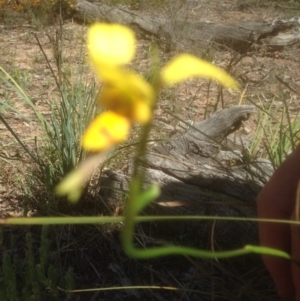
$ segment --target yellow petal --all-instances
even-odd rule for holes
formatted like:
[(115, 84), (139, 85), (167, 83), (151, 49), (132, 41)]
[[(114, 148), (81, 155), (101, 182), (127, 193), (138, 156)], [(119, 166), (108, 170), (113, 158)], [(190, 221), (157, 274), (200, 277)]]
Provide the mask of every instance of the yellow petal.
[(215, 80), (222, 84), (226, 87), (235, 89), (239, 88), (237, 82), (224, 71), (220, 68), (198, 58), (188, 54), (181, 54), (169, 62), (162, 70), (161, 77), (164, 85), (171, 85), (187, 79), (193, 77), (203, 77)]
[(145, 123), (149, 121), (151, 117), (151, 112), (154, 96), (154, 91), (150, 84), (138, 75), (132, 72), (121, 70), (110, 73), (110, 78), (105, 77), (104, 85), (99, 97), (99, 103), (108, 109), (126, 117), (132, 121), (136, 121), (141, 123)]
[(87, 158), (87, 159), (80, 163), (78, 167), (72, 171), (65, 177), (62, 180), (56, 187), (55, 190), (56, 194), (60, 196), (67, 196), (69, 201), (73, 202), (77, 202), (80, 198), (82, 194), (84, 186), (95, 169), (101, 162), (102, 164), (107, 157), (105, 153), (98, 153)]
[(69, 201), (73, 202), (77, 202), (79, 199), (81, 195), (83, 189), (83, 185), (85, 182), (84, 175), (76, 170), (74, 171), (73, 171), (64, 178), (58, 185), (55, 189), (56, 194), (60, 196), (67, 196)]
[(87, 43), (89, 56), (92, 63), (97, 68), (101, 68), (103, 64), (110, 66), (117, 66), (129, 63), (133, 59), (135, 52), (135, 37), (134, 32), (127, 27), (117, 24), (95, 23), (89, 29), (87, 35)]
[(110, 111), (108, 111), (98, 116), (89, 126), (82, 138), (82, 146), (86, 149), (92, 151), (101, 151), (110, 148), (110, 147), (127, 139), (129, 133), (130, 127), (130, 123), (129, 119), (123, 116)]

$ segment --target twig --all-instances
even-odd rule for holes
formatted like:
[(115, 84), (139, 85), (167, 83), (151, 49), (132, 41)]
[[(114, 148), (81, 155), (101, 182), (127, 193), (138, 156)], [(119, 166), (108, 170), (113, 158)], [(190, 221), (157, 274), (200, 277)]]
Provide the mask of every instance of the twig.
[(275, 76), (275, 77), (278, 81), (284, 85), (293, 92), (300, 96), (300, 93), (298, 92), (294, 89), (286, 82), (276, 75)]

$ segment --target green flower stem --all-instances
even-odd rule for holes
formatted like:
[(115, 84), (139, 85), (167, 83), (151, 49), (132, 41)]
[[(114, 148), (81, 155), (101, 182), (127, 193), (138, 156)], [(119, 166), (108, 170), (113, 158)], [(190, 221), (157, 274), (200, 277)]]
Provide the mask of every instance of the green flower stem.
[(138, 160), (143, 156), (145, 156), (147, 148), (147, 141), (151, 128), (151, 121), (144, 126), (140, 144), (139, 149), (135, 158), (134, 165), (132, 180), (130, 186), (128, 199), (125, 206), (124, 226), (122, 230), (122, 240), (123, 246), (126, 252), (130, 255), (134, 257), (135, 251), (133, 239), (134, 239), (134, 235), (135, 217), (139, 213), (136, 207), (140, 199), (140, 197), (145, 171), (144, 169), (139, 168)]
[[(139, 217), (138, 215), (143, 205), (149, 203), (142, 191), (142, 186), (145, 175), (145, 168), (139, 168), (139, 159), (142, 158), (146, 160), (147, 141), (151, 130), (152, 120), (143, 127), (143, 132), (141, 136), (141, 140), (134, 163), (134, 169), (127, 202), (125, 207), (124, 226), (122, 232), (122, 241), (124, 249), (130, 256), (140, 259), (146, 259), (170, 255), (186, 255), (190, 256), (210, 259), (235, 257), (251, 253), (272, 255), (290, 260), (298, 265), (300, 264), (287, 253), (283, 251), (261, 246), (254, 246), (248, 245), (243, 248), (229, 251), (214, 252), (187, 247), (181, 246), (169, 246), (157, 247), (149, 249), (139, 249), (134, 246), (134, 232), (135, 224), (138, 220), (142, 221), (167, 220), (174, 220), (174, 217)], [(180, 218), (176, 217), (176, 220), (196, 219), (199, 220), (199, 217), (193, 216), (181, 216)], [(201, 216), (201, 219), (215, 219), (226, 220), (227, 218), (221, 217), (215, 217)], [(154, 82), (155, 91), (159, 92), (159, 82)], [(252, 219), (238, 218), (228, 218), (236, 221), (239, 220), (250, 220)], [(276, 220), (264, 220), (267, 222), (279, 222)], [(154, 200), (155, 192), (151, 194)], [(154, 111), (155, 104), (154, 103), (153, 109)], [(281, 221), (284, 222), (291, 222), (289, 221)], [(253, 219), (257, 221), (259, 219)]]
[[(150, 132), (151, 131), (153, 118), (151, 117), (150, 121), (144, 125), (142, 129), (141, 140), (139, 144), (137, 153), (134, 159), (134, 165), (131, 184), (130, 185), (128, 199), (125, 206), (124, 226), (122, 230), (122, 240), (123, 246), (126, 252), (131, 256), (135, 257), (136, 251), (134, 244), (134, 233), (135, 219), (138, 214), (140, 210), (136, 210), (139, 208), (139, 202), (143, 202), (141, 192), (142, 194), (142, 186), (145, 176), (146, 168), (139, 168), (139, 159), (143, 158), (146, 161), (146, 157), (147, 145)], [(161, 85), (159, 77), (159, 73), (158, 69), (153, 69), (155, 75), (153, 79), (152, 86), (154, 91), (154, 95), (153, 102), (151, 110), (153, 115), (154, 110), (156, 106), (157, 98)], [(155, 68), (156, 64), (152, 67)]]
[(132, 256), (139, 259), (146, 259), (164, 256), (173, 255), (181, 255), (197, 257), (202, 258), (213, 259), (217, 259), (233, 257), (248, 254), (254, 252), (250, 249), (245, 249), (245, 248), (228, 251), (212, 252), (188, 247), (180, 246), (170, 246), (158, 247), (144, 250), (135, 248), (133, 244), (125, 250)]
[[(0, 218), (0, 224), (15, 225), (53, 225), (58, 224), (62, 225), (71, 224), (92, 224), (115, 223), (124, 222), (124, 217), (122, 216), (116, 217), (106, 216), (87, 216), (81, 217), (75, 216), (77, 217), (22, 217)], [(136, 216), (134, 221), (137, 223), (139, 222), (164, 221), (176, 221), (191, 220), (189, 221), (198, 220), (196, 221), (203, 220), (230, 221), (258, 222), (277, 223), (287, 224), (300, 225), (300, 221), (270, 219), (253, 218), (235, 217), (209, 216), (200, 216), (202, 215), (188, 216), (190, 215), (184, 216)]]
[(97, 224), (112, 223), (116, 223), (123, 222), (124, 218), (122, 217), (113, 217), (93, 216), (75, 217), (27, 217), (5, 218), (0, 218), (0, 225), (37, 225), (67, 225), (74, 224), (72, 225), (79, 224)]
[[(300, 224), (300, 222), (285, 220), (280, 220), (258, 219), (252, 218), (250, 219), (231, 217), (199, 216), (176, 216), (172, 217), (168, 216), (136, 216), (123, 227), (127, 227), (127, 231), (122, 231), (124, 247), (127, 252), (131, 255), (141, 259), (151, 258), (159, 256), (174, 255), (183, 254), (198, 257), (211, 259), (218, 258), (226, 258), (243, 255), (251, 253), (276, 256), (290, 260), (295, 264), (300, 265), (300, 263), (285, 252), (267, 247), (259, 246), (247, 245), (243, 248), (229, 251), (213, 252), (186, 247), (176, 246), (168, 246), (145, 250), (141, 250), (134, 247), (133, 242), (133, 232), (135, 222), (143, 222), (169, 220), (220, 220), (245, 221), (276, 222), (290, 224)], [(91, 216), (89, 217), (30, 217), (4, 218), (0, 219), (0, 224), (4, 225), (55, 225), (78, 224), (93, 224), (116, 223), (124, 222), (124, 217), (113, 217)]]
[[(147, 144), (152, 125), (152, 119), (145, 125), (142, 130), (141, 140), (139, 146), (134, 162), (134, 167), (129, 192), (128, 199), (125, 207), (124, 226), (122, 230), (122, 241), (124, 250), (131, 256), (140, 259), (147, 259), (161, 256), (174, 255), (185, 255), (210, 259), (234, 257), (251, 253), (263, 254), (267, 254), (280, 257), (294, 261), (296, 264), (300, 264), (292, 259), (290, 255), (282, 251), (260, 246), (252, 246), (248, 245), (243, 248), (229, 251), (214, 252), (187, 247), (170, 245), (170, 246), (157, 247), (149, 249), (139, 249), (134, 246), (134, 233), (135, 223), (137, 222), (139, 213), (145, 205), (154, 200), (158, 189), (148, 189), (147, 193), (142, 191), (142, 186), (145, 176), (146, 168), (139, 168), (139, 159), (146, 159)], [(159, 95), (158, 94), (160, 87), (159, 75), (158, 77), (156, 73), (152, 84), (155, 92), (155, 96)], [(157, 97), (156, 97), (152, 108), (152, 113), (156, 105)], [(150, 221), (157, 219), (156, 217), (148, 217)], [(234, 218), (234, 220), (238, 220), (238, 218)], [(169, 219), (164, 217), (164, 220)]]

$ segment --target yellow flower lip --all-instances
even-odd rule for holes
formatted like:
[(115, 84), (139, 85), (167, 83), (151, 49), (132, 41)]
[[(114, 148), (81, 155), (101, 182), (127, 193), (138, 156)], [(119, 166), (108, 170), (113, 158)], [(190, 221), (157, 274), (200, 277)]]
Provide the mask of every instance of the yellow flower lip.
[(89, 126), (82, 138), (82, 146), (86, 149), (92, 151), (101, 151), (109, 148), (127, 139), (129, 133), (130, 127), (130, 120), (124, 116), (114, 113), (116, 112), (107, 111), (96, 117), (92, 123)]
[(151, 109), (154, 99), (154, 94), (152, 86), (135, 73), (129, 71), (119, 70), (119, 72), (114, 75), (115, 77), (105, 81), (101, 92), (99, 96), (99, 103), (106, 108), (126, 117), (132, 121), (136, 121), (140, 123), (147, 123), (151, 117)]

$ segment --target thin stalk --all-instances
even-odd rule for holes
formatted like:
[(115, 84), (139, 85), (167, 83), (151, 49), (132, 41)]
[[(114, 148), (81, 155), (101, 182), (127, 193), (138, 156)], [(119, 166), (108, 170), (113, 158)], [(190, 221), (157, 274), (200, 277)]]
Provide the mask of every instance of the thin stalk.
[(26, 152), (32, 159), (35, 163), (39, 164), (38, 160), (34, 157), (25, 145), (19, 138), (15, 133), (14, 131), (6, 121), (2, 115), (1, 113), (0, 115), (0, 119), (1, 121), (6, 127), (13, 136)]
[[(125, 250), (129, 254), (134, 256), (136, 250), (133, 243), (134, 235), (135, 217), (138, 212), (136, 209), (138, 205), (141, 193), (142, 185), (144, 180), (145, 174), (145, 168), (139, 168), (139, 164), (138, 160), (143, 157), (146, 161), (146, 155), (148, 139), (152, 127), (153, 117), (143, 126), (140, 144), (139, 144), (136, 156), (134, 159), (134, 165), (131, 184), (130, 185), (128, 200), (125, 207), (124, 226), (122, 232), (122, 236), (123, 246)], [(153, 56), (155, 62), (152, 66), (154, 76), (152, 80), (152, 85), (154, 93), (153, 102), (151, 109), (152, 117), (155, 107), (156, 107), (157, 99), (161, 86), (158, 69), (159, 62), (158, 57), (155, 52)]]

